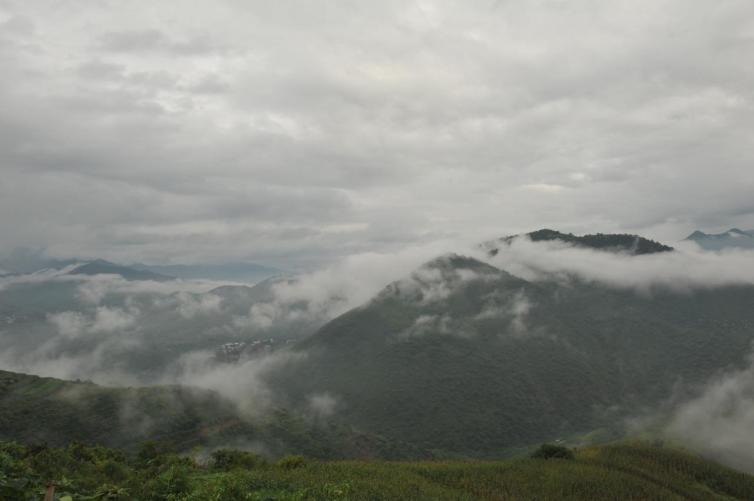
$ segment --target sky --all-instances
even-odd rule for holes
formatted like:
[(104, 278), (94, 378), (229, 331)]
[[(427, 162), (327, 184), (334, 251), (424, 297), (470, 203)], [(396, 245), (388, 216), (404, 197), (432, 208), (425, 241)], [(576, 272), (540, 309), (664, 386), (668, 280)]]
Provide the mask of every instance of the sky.
[(631, 232), (673, 243), (695, 230), (720, 231), (733, 227), (754, 228), (754, 41), (754, 4), (749, 0), (605, 0), (389, 1), (132, 1), (0, 1), (0, 253), (19, 246), (43, 249), (54, 257), (100, 257), (122, 262), (183, 263), (249, 260), (290, 269), (315, 267), (351, 255), (455, 241), (469, 242), (546, 227), (575, 232)]

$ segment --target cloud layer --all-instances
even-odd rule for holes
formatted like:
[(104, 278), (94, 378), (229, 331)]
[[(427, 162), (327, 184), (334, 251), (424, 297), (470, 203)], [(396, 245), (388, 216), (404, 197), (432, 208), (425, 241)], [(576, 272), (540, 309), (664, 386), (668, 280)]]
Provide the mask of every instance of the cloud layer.
[(626, 254), (607, 252), (571, 246), (561, 241), (533, 242), (525, 237), (514, 239), (511, 245), (502, 245), (497, 255), (490, 257), (479, 253), (477, 257), (488, 261), (495, 266), (527, 280), (537, 280), (561, 277), (566, 279), (571, 276), (612, 286), (631, 288), (641, 291), (648, 291), (653, 287), (659, 286), (681, 291), (693, 288), (712, 288), (727, 285), (754, 285), (754, 251), (735, 249), (714, 253), (702, 251), (694, 244), (679, 245), (676, 251), (633, 256)]
[(0, 9), (0, 248), (22, 245), (47, 248), (56, 256), (97, 256), (119, 261), (174, 262), (256, 260), (289, 268), (305, 268), (353, 253), (387, 252), (408, 244), (446, 238), (481, 239), (546, 226), (575, 231), (633, 231), (673, 241), (694, 229), (754, 228), (752, 152), (754, 72), (744, 62), (752, 54), (754, 5), (746, 0), (715, 2), (676, 0), (625, 2), (576, 1), (414, 2), (265, 2), (259, 1), (92, 3), (2, 0)]

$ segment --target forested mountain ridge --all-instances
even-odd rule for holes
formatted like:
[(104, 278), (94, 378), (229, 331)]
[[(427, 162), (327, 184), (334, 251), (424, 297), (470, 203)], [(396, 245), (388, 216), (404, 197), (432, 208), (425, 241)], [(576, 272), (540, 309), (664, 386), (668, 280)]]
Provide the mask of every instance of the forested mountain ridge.
[(549, 229), (543, 229), (520, 235), (514, 235), (500, 238), (500, 239), (482, 244), (483, 248), (491, 255), (496, 255), (499, 251), (499, 244), (510, 244), (515, 240), (522, 237), (526, 237), (534, 242), (549, 241), (558, 241), (579, 247), (590, 248), (597, 250), (627, 253), (633, 255), (638, 255), (672, 251), (673, 247), (633, 234), (588, 234), (581, 236)]
[(649, 295), (578, 279), (527, 281), (470, 257), (447, 256), (430, 262), (405, 279), (391, 284), (369, 302), (332, 321), (292, 348), (308, 355), (276, 374), (273, 379), (282, 394), (287, 394), (292, 404), (310, 392), (328, 393), (339, 402), (339, 417), (362, 428), (439, 451), (477, 455), (617, 424), (639, 409), (656, 407), (681, 387), (690, 390), (721, 371), (744, 367), (754, 334), (754, 286), (729, 286), (680, 292), (660, 287)]

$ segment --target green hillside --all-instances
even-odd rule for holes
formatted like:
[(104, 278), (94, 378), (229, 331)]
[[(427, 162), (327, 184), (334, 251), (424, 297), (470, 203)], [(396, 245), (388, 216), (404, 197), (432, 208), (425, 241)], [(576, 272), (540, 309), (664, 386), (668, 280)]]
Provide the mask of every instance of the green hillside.
[(400, 462), (355, 461), (320, 462), (299, 456), (287, 457), (273, 464), (249, 453), (229, 450), (216, 451), (212, 456), (179, 456), (162, 452), (158, 446), (148, 445), (132, 456), (117, 450), (73, 444), (64, 449), (22, 446), (12, 443), (0, 443), (0, 499), (18, 501), (40, 499), (48, 482), (55, 481), (61, 499), (156, 500), (199, 500), (203, 501), (276, 500), (570, 500), (641, 499), (664, 500), (741, 500), (754, 498), (754, 477), (737, 472), (677, 449), (658, 447), (640, 443), (615, 445), (576, 450), (574, 459), (525, 459), (474, 461)]
[(158, 440), (176, 450), (187, 450), (193, 447), (210, 447), (222, 444), (252, 445), (273, 457), (289, 453), (295, 453), (324, 458), (355, 457), (376, 457), (391, 458), (420, 457), (426, 454), (412, 447), (327, 422), (309, 420), (282, 410), (267, 412), (264, 418), (251, 418), (243, 416), (232, 403), (211, 391), (179, 386), (157, 386), (137, 388), (120, 388), (104, 387), (85, 382), (75, 382), (0, 371), (0, 440), (15, 440), (25, 443), (64, 446), (73, 441), (134, 450), (148, 440)]
[(368, 304), (334, 320), (294, 348), (308, 355), (270, 378), (280, 391), (288, 394), (290, 406), (312, 393), (328, 393), (339, 401), (339, 417), (363, 430), (417, 444), (438, 454), (493, 455), (502, 449), (560, 438), (598, 428), (620, 426), (621, 419), (663, 402), (674, 390), (676, 396), (725, 369), (744, 366), (754, 334), (754, 287), (730, 287), (679, 292), (659, 288), (644, 294), (577, 281), (528, 282), (468, 257), (450, 256), (433, 261), (408, 278), (390, 285)]

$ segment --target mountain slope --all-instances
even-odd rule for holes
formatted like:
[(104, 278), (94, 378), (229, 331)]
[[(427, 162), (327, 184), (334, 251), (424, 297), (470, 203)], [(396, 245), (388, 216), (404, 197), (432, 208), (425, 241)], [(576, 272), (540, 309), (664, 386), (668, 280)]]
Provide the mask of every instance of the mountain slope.
[(719, 250), (727, 248), (731, 248), (754, 249), (754, 230), (744, 231), (737, 228), (733, 228), (725, 232), (718, 234), (708, 234), (697, 230), (687, 237), (686, 240), (695, 242), (701, 247), (706, 250)]
[(468, 454), (494, 454), (503, 449), (611, 425), (644, 406), (654, 406), (669, 396), (674, 387), (700, 383), (724, 368), (744, 366), (754, 334), (754, 287), (734, 287), (678, 293), (657, 289), (650, 296), (584, 282), (528, 282), (471, 258), (449, 256), (430, 262), (408, 278), (390, 285), (369, 303), (334, 320), (295, 348), (308, 356), (272, 378), (293, 404), (311, 393), (328, 393), (339, 402), (339, 416), (360, 428), (435, 450)]
[(105, 387), (86, 382), (74, 382), (4, 371), (0, 371), (0, 440), (12, 440), (33, 444), (47, 444), (51, 446), (64, 446), (72, 441), (131, 449), (148, 440), (158, 440), (178, 450), (186, 450), (198, 445), (213, 447), (231, 443), (254, 446), (273, 456), (289, 453), (301, 453), (316, 457), (382, 457), (387, 458), (420, 457), (427, 454), (415, 448), (327, 422), (315, 422), (281, 410), (274, 411), (261, 418), (249, 418), (240, 413), (234, 404), (213, 391), (181, 386), (156, 386), (136, 388)]

